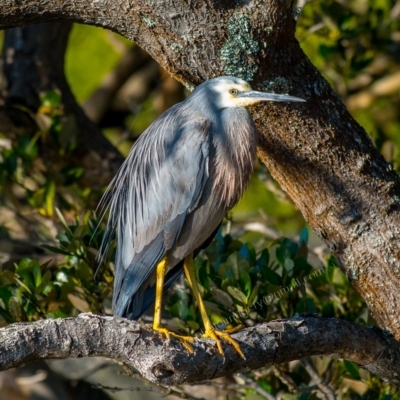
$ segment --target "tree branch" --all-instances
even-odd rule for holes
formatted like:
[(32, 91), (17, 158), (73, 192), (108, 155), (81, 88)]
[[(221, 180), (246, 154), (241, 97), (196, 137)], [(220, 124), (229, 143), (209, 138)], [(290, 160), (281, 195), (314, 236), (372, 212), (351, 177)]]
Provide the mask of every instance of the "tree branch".
[(225, 346), (225, 359), (219, 356), (212, 340), (197, 340), (194, 344), (194, 354), (189, 354), (178, 341), (165, 339), (145, 325), (119, 318), (103, 317), (90, 314), (81, 314), (76, 318), (71, 318), (12, 324), (0, 330), (0, 371), (37, 359), (101, 356), (121, 361), (138, 371), (145, 378), (157, 384), (168, 385), (199, 382), (249, 369), (253, 369), (314, 355), (323, 355), (350, 360), (385, 379), (395, 383), (400, 383), (398, 372), (400, 368), (400, 344), (390, 336), (374, 328), (364, 327), (337, 319), (326, 319), (315, 317), (297, 317), (285, 320), (276, 320), (243, 330), (233, 335), (240, 344), (247, 360), (243, 360), (229, 345)]
[(119, 90), (131, 76), (135, 72), (142, 68), (150, 62), (154, 62), (149, 56), (148, 54), (138, 47), (134, 46), (126, 51), (117, 67), (106, 76), (104, 78), (97, 90), (86, 100), (82, 107), (88, 117), (97, 124), (99, 123), (110, 106)]

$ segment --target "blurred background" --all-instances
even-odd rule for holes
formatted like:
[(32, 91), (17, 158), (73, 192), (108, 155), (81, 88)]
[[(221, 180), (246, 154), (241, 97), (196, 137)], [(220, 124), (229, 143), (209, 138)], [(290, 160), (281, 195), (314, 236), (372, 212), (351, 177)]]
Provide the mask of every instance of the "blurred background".
[[(114, 33), (97, 28), (66, 23), (50, 23), (1, 32), (2, 54), (0, 78), (0, 326), (15, 322), (72, 316), (80, 312), (111, 313), (114, 246), (110, 248), (96, 276), (98, 250), (104, 231), (104, 221), (96, 208), (105, 189), (137, 138), (155, 118), (190, 94), (139, 47)], [(309, 231), (301, 214), (272, 178), (264, 166), (258, 162), (248, 191), (236, 208), (230, 212), (214, 242), (196, 260), (198, 278), (213, 322), (224, 329), (228, 315), (235, 317), (228, 322), (249, 326), (262, 321), (308, 313), (341, 318), (361, 324), (374, 324), (362, 299), (353, 289), (322, 242)], [(36, 362), (17, 369), (0, 373), (0, 400), (142, 399), (167, 396), (194, 399), (295, 399), (299, 398), (380, 399), (400, 398), (397, 388), (381, 381), (351, 362), (314, 357), (190, 387), (184, 386), (168, 390), (150, 385), (136, 376), (130, 376), (119, 363), (103, 359), (56, 360)], [(314, 1), (298, 0), (297, 37), (304, 51), (329, 82), (385, 158), (397, 171), (400, 167), (400, 0), (340, 0)], [(185, 282), (182, 278), (166, 297), (165, 323), (173, 330), (194, 334), (201, 329), (201, 321)], [(313, 278), (300, 287), (295, 282), (312, 274)], [(273, 299), (267, 304), (260, 301), (269, 294)], [(287, 286), (291, 288), (283, 295), (274, 295)], [(151, 322), (152, 309), (143, 321)]]

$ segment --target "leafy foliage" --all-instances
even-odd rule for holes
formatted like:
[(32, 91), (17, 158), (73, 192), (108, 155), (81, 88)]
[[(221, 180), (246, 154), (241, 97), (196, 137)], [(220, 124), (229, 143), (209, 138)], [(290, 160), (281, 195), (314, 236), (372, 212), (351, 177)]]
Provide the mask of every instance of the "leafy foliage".
[(0, 325), (13, 322), (32, 321), (41, 318), (57, 318), (75, 315), (79, 312), (105, 313), (103, 302), (108, 300), (111, 294), (113, 277), (110, 268), (100, 268), (97, 277), (96, 273), (98, 262), (96, 258), (103, 232), (95, 232), (100, 221), (90, 217), (90, 213), (85, 214), (84, 218), (77, 218), (73, 225), (68, 225), (61, 213), (57, 210), (58, 216), (65, 231), (57, 234), (56, 238), (58, 242), (56, 246), (48, 245), (43, 245), (44, 248), (52, 252), (57, 258), (40, 264), (38, 260), (22, 259), (19, 264), (9, 269), (0, 270)]
[(297, 36), (303, 49), (328, 80), (346, 104), (352, 114), (371, 136), (375, 144), (389, 162), (393, 163), (397, 171), (399, 167), (400, 155), (398, 150), (400, 141), (398, 133), (400, 129), (399, 67), (400, 53), (400, 23), (398, 2), (390, 0), (380, 0), (366, 1), (356, 0), (345, 2), (332, 0), (321, 2), (308, 2), (304, 7), (298, 22)]

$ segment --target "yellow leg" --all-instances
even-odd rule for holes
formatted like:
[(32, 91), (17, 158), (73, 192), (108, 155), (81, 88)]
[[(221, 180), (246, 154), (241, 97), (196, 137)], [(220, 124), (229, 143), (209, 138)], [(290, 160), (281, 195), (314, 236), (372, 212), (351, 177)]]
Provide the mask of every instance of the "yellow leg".
[(245, 358), (243, 353), (238, 343), (228, 335), (232, 333), (239, 329), (235, 328), (229, 332), (216, 331), (209, 318), (196, 281), (193, 260), (193, 254), (187, 256), (184, 263), (184, 268), (185, 274), (193, 293), (193, 295), (198, 305), (204, 325), (205, 331), (203, 337), (208, 338), (215, 340), (220, 354), (224, 355), (220, 338), (228, 342), (232, 345), (242, 358)]
[(161, 327), (161, 321), (162, 299), (165, 275), (167, 271), (167, 260), (165, 256), (157, 265), (156, 274), (156, 288), (155, 307), (153, 325), (153, 329), (158, 332), (165, 335), (167, 339), (173, 337), (179, 339), (187, 350), (191, 353), (193, 353), (193, 347), (187, 342), (193, 342), (194, 338), (186, 336), (181, 336), (169, 331), (165, 328)]
[(167, 261), (165, 256), (157, 265), (156, 274), (156, 290), (155, 305), (153, 325), (153, 330), (159, 330), (161, 323), (161, 317), (162, 299), (164, 282), (165, 274), (167, 270)]

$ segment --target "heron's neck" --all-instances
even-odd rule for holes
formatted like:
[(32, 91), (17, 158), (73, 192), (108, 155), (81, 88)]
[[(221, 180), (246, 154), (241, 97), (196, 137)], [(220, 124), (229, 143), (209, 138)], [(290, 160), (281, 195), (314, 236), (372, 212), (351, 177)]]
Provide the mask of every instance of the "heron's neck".
[(214, 125), (213, 140), (215, 155), (213, 158), (213, 166), (215, 174), (215, 189), (221, 192), (222, 200), (227, 204), (229, 208), (234, 206), (240, 199), (249, 183), (254, 164), (256, 153), (257, 138), (254, 123), (248, 111), (243, 108), (233, 108), (224, 110), (221, 114), (220, 120)]

